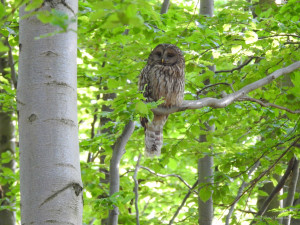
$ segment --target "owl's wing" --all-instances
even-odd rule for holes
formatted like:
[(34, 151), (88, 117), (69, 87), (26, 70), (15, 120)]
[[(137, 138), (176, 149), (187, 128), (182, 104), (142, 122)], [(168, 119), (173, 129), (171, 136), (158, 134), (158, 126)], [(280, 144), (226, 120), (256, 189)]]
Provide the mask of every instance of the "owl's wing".
[(148, 65), (146, 65), (143, 69), (140, 74), (139, 81), (139, 85), (138, 83), (139, 89), (139, 91), (143, 91), (143, 93), (144, 97), (148, 99), (150, 96), (150, 90), (149, 83), (150, 85), (149, 78), (149, 74), (151, 67)]

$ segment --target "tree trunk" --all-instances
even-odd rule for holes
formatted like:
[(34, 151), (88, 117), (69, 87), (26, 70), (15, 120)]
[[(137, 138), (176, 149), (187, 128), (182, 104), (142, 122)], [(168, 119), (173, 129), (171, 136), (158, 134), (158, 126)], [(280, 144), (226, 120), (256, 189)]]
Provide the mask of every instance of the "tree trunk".
[[(198, 169), (199, 189), (199, 193), (202, 188), (207, 186), (208, 185), (213, 183), (213, 157), (211, 156), (206, 155), (206, 156), (198, 160)], [(198, 206), (199, 220), (198, 218), (199, 225), (211, 225), (213, 221), (213, 203), (212, 196), (205, 202), (200, 198), (200, 195), (198, 198)], [(201, 135), (200, 138), (200, 142), (206, 142), (206, 135)], [(207, 126), (207, 131), (213, 132), (214, 130), (214, 126)], [(211, 190), (211, 195), (212, 195), (212, 191)]]
[[(205, 157), (198, 160), (198, 169), (199, 189), (199, 193), (201, 189), (204, 185), (205, 185), (213, 183), (213, 157), (211, 156), (206, 155)], [(203, 202), (199, 196), (198, 199), (198, 211), (199, 217), (198, 219), (199, 225), (211, 225), (213, 220), (213, 203), (212, 196), (205, 202)], [(210, 17), (214, 16), (213, 15), (214, 7), (214, 0), (201, 0), (200, 3), (200, 12), (199, 10), (200, 15), (204, 15)], [(207, 131), (209, 131), (213, 132), (215, 128), (214, 124), (211, 126), (205, 126), (207, 127)], [(206, 142), (206, 135), (201, 135), (200, 138), (200, 142)], [(208, 67), (211, 71), (215, 71), (215, 66)], [(206, 82), (209, 83), (209, 81)]]
[[(42, 38), (38, 38), (42, 35), (59, 31), (60, 29), (49, 24), (43, 24), (34, 16), (23, 18), (26, 13), (23, 6), (20, 11), (20, 36), (19, 76), (17, 97), (19, 114), (20, 152), (20, 180), (21, 202), (21, 223), (25, 225), (30, 224), (71, 224), (82, 225), (82, 185), (80, 169), (78, 135), (77, 110), (77, 69), (76, 65), (77, 49), (77, 21), (73, 22), (68, 26), (69, 31)], [(51, 12), (53, 9), (67, 14), (69, 18), (74, 18), (77, 12), (77, 1), (66, 0), (61, 2), (45, 1), (42, 7), (35, 11), (45, 10)]]
[(170, 3), (170, 0), (164, 0), (162, 6), (160, 13), (160, 14), (164, 14), (167, 13)]
[(200, 0), (200, 15), (204, 15), (210, 17), (212, 17), (214, 13), (213, 14), (214, 10), (214, 0)]
[[(0, 157), (1, 159), (1, 154), (8, 151), (14, 154), (15, 150), (15, 145), (13, 141), (13, 136), (14, 130), (11, 118), (11, 114), (6, 112), (0, 112)], [(2, 209), (4, 210), (0, 210), (0, 225), (14, 225), (15, 223), (15, 214), (12, 210), (6, 209)], [(4, 199), (5, 197), (10, 198), (5, 193), (9, 192), (10, 188), (9, 184), (8, 184), (1, 186), (1, 183), (0, 185), (0, 207), (3, 206), (9, 206), (11, 203), (4, 200), (2, 203), (2, 198)], [(0, 174), (2, 173), (1, 168), (2, 167), (8, 168), (13, 171), (14, 171), (14, 161), (12, 160), (4, 165), (0, 165)]]

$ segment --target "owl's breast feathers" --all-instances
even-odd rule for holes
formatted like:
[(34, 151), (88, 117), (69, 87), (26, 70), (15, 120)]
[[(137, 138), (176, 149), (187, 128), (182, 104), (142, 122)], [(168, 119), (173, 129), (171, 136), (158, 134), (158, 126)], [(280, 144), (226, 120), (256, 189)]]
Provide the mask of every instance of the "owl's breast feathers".
[(152, 74), (152, 79), (149, 80), (150, 96), (152, 98), (156, 101), (162, 98), (164, 99), (164, 103), (161, 105), (166, 107), (177, 106), (181, 105), (183, 98), (185, 82), (184, 79), (184, 67), (180, 67), (180, 65), (168, 66), (156, 65), (151, 69), (150, 74)]

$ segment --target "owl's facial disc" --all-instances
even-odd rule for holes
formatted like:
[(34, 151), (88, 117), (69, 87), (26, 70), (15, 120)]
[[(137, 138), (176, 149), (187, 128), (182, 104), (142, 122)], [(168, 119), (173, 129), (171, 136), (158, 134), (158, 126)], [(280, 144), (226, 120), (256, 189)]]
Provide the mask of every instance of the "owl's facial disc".
[(177, 53), (175, 52), (176, 51), (170, 48), (169, 48), (165, 50), (163, 55), (162, 60), (163, 65), (168, 65), (166, 66), (174, 65), (177, 61)]
[(153, 55), (153, 61), (156, 63), (161, 64), (162, 63), (163, 51), (160, 49), (159, 49), (155, 51)]

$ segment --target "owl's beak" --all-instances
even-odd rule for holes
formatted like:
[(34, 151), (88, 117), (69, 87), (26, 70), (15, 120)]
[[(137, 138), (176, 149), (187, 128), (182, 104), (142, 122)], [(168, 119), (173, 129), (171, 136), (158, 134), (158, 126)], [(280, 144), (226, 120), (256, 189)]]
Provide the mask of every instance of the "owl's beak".
[(164, 59), (162, 57), (162, 63), (164, 63)]

